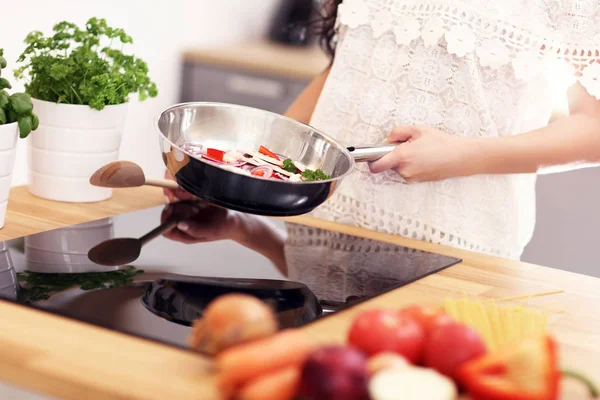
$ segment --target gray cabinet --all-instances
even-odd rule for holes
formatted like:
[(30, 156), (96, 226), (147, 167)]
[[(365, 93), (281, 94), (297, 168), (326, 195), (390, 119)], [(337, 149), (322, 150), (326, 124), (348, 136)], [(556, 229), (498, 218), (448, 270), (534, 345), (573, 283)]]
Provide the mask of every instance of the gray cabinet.
[(533, 238), (523, 254), (522, 260), (528, 262), (593, 276), (600, 277), (600, 259), (597, 252), (600, 247), (600, 167), (594, 167), (565, 172), (538, 176), (536, 195), (537, 199), (537, 222)]
[(260, 74), (239, 69), (240, 70), (196, 63), (184, 63), (183, 76), (180, 97), (181, 102), (198, 101), (212, 101), (244, 105), (282, 114), (309, 83), (305, 81)]

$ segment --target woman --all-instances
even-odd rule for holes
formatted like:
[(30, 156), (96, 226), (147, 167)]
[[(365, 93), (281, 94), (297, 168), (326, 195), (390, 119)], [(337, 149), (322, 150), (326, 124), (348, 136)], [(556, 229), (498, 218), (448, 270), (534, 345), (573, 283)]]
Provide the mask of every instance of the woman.
[[(544, 166), (600, 161), (600, 4), (593, 0), (337, 0), (325, 20), (323, 42), (334, 58), (331, 66), (302, 93), (286, 114), (323, 131), (345, 144), (377, 143), (385, 140), (399, 144), (393, 152), (369, 165), (363, 165), (345, 181), (333, 197), (314, 212), (316, 217), (517, 260), (532, 236), (535, 222), (535, 173)], [(551, 79), (572, 79), (568, 93), (570, 115), (548, 125), (552, 104), (549, 89)], [(174, 235), (183, 235), (188, 242), (196, 240), (192, 225), (185, 222)], [(228, 213), (233, 219), (256, 220), (252, 217)], [(546, 72), (565, 70), (554, 76)], [(167, 192), (171, 200), (178, 194)]]

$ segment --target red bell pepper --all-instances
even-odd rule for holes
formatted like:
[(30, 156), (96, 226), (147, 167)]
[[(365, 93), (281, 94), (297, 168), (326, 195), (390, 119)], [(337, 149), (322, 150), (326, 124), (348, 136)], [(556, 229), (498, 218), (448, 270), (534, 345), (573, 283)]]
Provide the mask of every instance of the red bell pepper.
[(557, 400), (561, 375), (557, 366), (556, 345), (553, 339), (547, 336), (542, 336), (525, 339), (513, 347), (499, 351), (469, 362), (462, 366), (458, 372), (459, 380), (468, 393), (471, 400)]
[(270, 151), (270, 150), (263, 146), (260, 146), (259, 151), (259, 153), (264, 155), (268, 157), (274, 158), (276, 160), (280, 161), (280, 158), (274, 153)]
[(225, 152), (217, 149), (209, 148), (207, 150), (207, 157), (217, 161), (223, 162), (223, 158), (225, 154)]

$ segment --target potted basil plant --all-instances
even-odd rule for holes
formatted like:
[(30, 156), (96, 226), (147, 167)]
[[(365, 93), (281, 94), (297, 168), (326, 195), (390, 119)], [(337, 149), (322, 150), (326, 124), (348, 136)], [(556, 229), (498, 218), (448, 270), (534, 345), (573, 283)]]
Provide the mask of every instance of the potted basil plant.
[(19, 135), (24, 139), (29, 135), (31, 131), (37, 129), (39, 122), (38, 118), (33, 112), (33, 105), (29, 95), (22, 93), (9, 94), (7, 90), (12, 88), (10, 82), (6, 78), (2, 76), (2, 70), (7, 67), (7, 62), (3, 55), (3, 49), (0, 49), (0, 229), (4, 226), (6, 210), (10, 189), (16, 153), (16, 146)]
[(130, 95), (137, 93), (140, 101), (158, 95), (156, 84), (148, 77), (148, 65), (142, 60), (124, 52), (125, 45), (132, 43), (132, 38), (122, 30), (110, 27), (104, 19), (90, 18), (83, 29), (70, 22), (61, 22), (55, 25), (51, 36), (45, 36), (39, 31), (30, 32), (25, 41), (27, 46), (18, 60), (19, 67), (15, 72), (16, 77), (24, 81), (26, 91), (33, 99), (33, 103), (41, 122), (38, 133), (29, 142), (29, 190), (32, 195), (51, 200), (69, 202), (93, 202), (109, 199), (112, 194), (111, 189), (94, 187), (89, 182), (90, 176), (104, 164), (117, 160)]

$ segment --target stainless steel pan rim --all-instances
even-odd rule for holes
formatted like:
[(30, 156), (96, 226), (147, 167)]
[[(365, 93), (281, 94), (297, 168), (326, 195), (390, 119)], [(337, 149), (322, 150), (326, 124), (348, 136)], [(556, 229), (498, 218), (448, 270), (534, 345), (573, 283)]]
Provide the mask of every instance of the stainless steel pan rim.
[[(316, 132), (329, 142), (337, 147), (340, 151), (346, 155), (351, 164), (347, 171), (341, 175), (326, 180), (314, 181), (291, 182), (271, 180), (272, 184), (291, 185), (304, 185), (321, 184), (340, 180), (354, 172), (356, 163), (353, 156), (347, 148), (328, 135), (318, 129), (288, 117), (272, 112), (264, 110), (258, 110), (266, 115), (270, 115), (276, 118), (289, 121)], [(216, 102), (185, 102), (176, 104), (164, 110), (155, 121), (154, 125), (162, 139), (169, 143), (174, 148), (186, 155), (197, 160), (210, 167), (224, 169), (219, 166), (206, 161), (200, 157), (194, 156), (170, 140), (166, 134), (160, 129), (159, 122), (163, 116), (175, 110), (187, 107), (196, 107), (194, 106), (206, 107), (215, 106), (223, 108), (254, 110), (258, 109), (246, 106)], [(260, 181), (264, 181), (264, 178), (257, 177), (250, 175), (243, 175), (249, 178)]]

